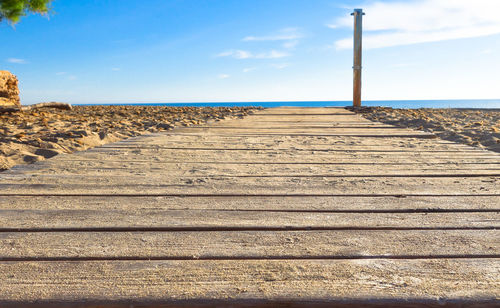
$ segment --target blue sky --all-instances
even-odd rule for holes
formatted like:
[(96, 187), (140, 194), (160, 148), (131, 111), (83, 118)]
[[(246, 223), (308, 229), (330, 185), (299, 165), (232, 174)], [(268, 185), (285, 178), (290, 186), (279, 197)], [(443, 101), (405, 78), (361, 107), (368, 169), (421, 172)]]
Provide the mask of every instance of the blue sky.
[(190, 102), (249, 101), (351, 100), (352, 91), (352, 9), (359, 7), (365, 9), (363, 100), (404, 99), (500, 99), (500, 0), (392, 0), (388, 1), (278, 0), (55, 0), (50, 18), (33, 15), (27, 17), (14, 27), (3, 23), (0, 27), (2, 46), (0, 50), (0, 69), (10, 70), (19, 77), (23, 104), (45, 101), (63, 101), (73, 103)]

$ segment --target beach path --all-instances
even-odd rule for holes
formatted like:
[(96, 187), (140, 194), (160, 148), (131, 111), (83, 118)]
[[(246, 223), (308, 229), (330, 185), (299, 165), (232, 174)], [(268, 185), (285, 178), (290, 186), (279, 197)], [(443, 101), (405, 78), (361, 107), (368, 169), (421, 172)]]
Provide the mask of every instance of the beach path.
[(476, 304), (494, 305), (500, 302), (500, 154), (438, 139), (431, 134), (369, 121), (344, 108), (307, 108), (283, 107), (260, 110), (242, 119), (232, 119), (136, 137), (78, 153), (59, 155), (51, 159), (0, 173), (0, 306), (39, 305), (179, 306), (241, 305), (254, 306), (370, 305), (393, 306)]

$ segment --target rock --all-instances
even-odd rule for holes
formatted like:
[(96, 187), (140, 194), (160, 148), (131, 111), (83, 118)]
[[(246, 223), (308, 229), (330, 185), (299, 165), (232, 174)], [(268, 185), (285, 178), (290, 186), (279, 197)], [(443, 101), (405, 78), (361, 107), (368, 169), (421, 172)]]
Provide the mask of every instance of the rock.
[(0, 107), (13, 108), (21, 108), (19, 93), (18, 84), (18, 80), (16, 76), (7, 71), (0, 71)]
[(40, 103), (32, 105), (26, 106), (21, 107), (23, 111), (29, 111), (42, 108), (54, 108), (62, 110), (72, 110), (72, 105), (67, 103), (57, 102), (47, 102), (43, 103)]
[(156, 125), (157, 130), (158, 129), (162, 129), (166, 130), (174, 128), (174, 126), (168, 123), (160, 123)]
[(89, 135), (87, 131), (85, 130), (72, 130), (74, 131), (70, 131), (70, 132), (73, 136), (82, 137), (87, 137)]
[(100, 139), (102, 140), (104, 139), (108, 136), (108, 132), (105, 130), (101, 131), (98, 133)]
[(55, 156), (59, 154), (60, 154), (60, 152), (56, 150), (50, 149), (37, 149), (35, 152), (36, 155), (42, 156), (45, 158), (50, 158)]
[(43, 160), (44, 158), (43, 156), (27, 154), (23, 156), (23, 161), (27, 163), (32, 163)]

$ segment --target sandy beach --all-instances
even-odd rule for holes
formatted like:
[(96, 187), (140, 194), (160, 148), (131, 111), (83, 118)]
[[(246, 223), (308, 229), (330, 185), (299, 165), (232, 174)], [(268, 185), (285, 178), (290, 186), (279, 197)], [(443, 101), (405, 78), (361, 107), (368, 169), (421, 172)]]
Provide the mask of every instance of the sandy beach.
[(384, 107), (368, 107), (358, 110), (364, 117), (368, 119), (401, 127), (406, 127), (431, 132), (443, 139), (483, 148), (497, 152), (500, 152), (500, 109), (433, 109), (429, 108), (415, 109), (396, 109)]
[(230, 117), (243, 117), (252, 112), (253, 107), (166, 107), (144, 106), (74, 106), (72, 110), (61, 110), (50, 108), (44, 108), (30, 111), (7, 113), (0, 114), (0, 171), (8, 169), (15, 165), (31, 163), (49, 158), (61, 153), (71, 153), (138, 135), (168, 130), (175, 127), (196, 125), (205, 123), (210, 120), (215, 121)]
[[(0, 170), (6, 170), (15, 165), (31, 163), (50, 158), (61, 153), (71, 153), (151, 132), (165, 131), (176, 127), (202, 124), (212, 120), (216, 121), (229, 117), (243, 117), (253, 111), (254, 107), (220, 107), (216, 108), (135, 106), (97, 106), (74, 106), (72, 110), (61, 110), (50, 108), (44, 108), (35, 110), (0, 114)], [(395, 109), (383, 107), (369, 107), (358, 110), (365, 118), (379, 122), (431, 132), (443, 139), (449, 140), (500, 152), (500, 110), (476, 109)]]

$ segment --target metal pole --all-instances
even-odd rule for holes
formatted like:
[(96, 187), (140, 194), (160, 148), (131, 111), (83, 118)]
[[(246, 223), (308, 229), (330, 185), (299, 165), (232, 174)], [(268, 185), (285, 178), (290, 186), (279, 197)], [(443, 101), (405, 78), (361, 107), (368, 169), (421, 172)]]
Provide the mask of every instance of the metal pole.
[(353, 76), (353, 107), (361, 107), (361, 83), (362, 61), (362, 16), (366, 14), (360, 9), (355, 9), (351, 15), (354, 16), (354, 53)]

